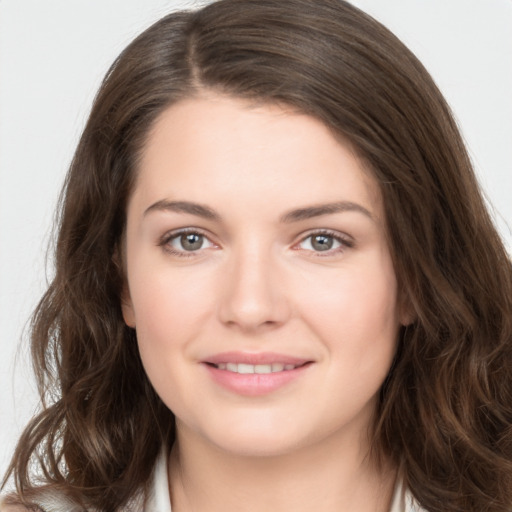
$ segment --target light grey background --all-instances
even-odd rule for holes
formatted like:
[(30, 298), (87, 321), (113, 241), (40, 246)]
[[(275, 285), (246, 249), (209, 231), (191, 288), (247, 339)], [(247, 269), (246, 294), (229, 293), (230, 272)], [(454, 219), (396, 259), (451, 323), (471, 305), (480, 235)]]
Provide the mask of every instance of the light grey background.
[[(20, 430), (35, 410), (37, 403), (23, 331), (30, 313), (45, 288), (45, 257), (56, 199), (66, 170), (99, 82), (113, 60), (132, 38), (151, 23), (173, 9), (193, 6), (201, 3), (193, 0), (0, 0), (0, 394), (0, 474), (5, 469)], [(482, 184), (495, 210), (498, 225), (508, 246), (512, 248), (512, 235), (505, 223), (512, 224), (512, 62), (512, 0), (352, 0), (359, 6), (391, 28), (420, 58), (432, 74), (451, 105), (461, 126)]]

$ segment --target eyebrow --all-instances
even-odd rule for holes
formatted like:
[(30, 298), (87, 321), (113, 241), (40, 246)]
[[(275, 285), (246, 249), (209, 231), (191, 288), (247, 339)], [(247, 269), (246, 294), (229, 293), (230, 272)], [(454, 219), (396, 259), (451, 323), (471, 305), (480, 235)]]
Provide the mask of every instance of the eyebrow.
[[(360, 213), (366, 216), (371, 220), (375, 220), (371, 212), (360, 204), (348, 201), (337, 202), (311, 206), (292, 210), (283, 214), (280, 218), (280, 223), (292, 223), (324, 215), (347, 212), (351, 211)], [(186, 201), (170, 201), (165, 199), (156, 202), (147, 208), (144, 212), (144, 216), (154, 211), (169, 211), (179, 213), (187, 213), (210, 220), (217, 221), (221, 221), (221, 216), (212, 209), (207, 206), (198, 203)]]
[(315, 205), (308, 207), (296, 209), (285, 213), (280, 219), (281, 222), (288, 223), (305, 220), (319, 216), (325, 215), (352, 211), (364, 214), (366, 216), (372, 220), (375, 220), (371, 212), (360, 204), (348, 201), (341, 201), (337, 202), (319, 205)]
[(144, 216), (153, 211), (168, 211), (180, 213), (186, 213), (205, 218), (209, 220), (220, 221), (220, 215), (210, 208), (204, 205), (198, 203), (186, 201), (178, 201), (160, 200), (148, 207), (144, 212)]

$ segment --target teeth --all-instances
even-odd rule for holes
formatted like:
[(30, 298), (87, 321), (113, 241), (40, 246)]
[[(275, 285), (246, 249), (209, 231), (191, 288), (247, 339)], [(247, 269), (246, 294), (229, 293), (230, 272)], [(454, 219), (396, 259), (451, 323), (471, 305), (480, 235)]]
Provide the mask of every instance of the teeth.
[(271, 373), (272, 371), (272, 365), (255, 365), (254, 369), (254, 373), (263, 374)]
[(237, 372), (241, 374), (244, 374), (255, 373), (255, 369), (254, 365), (244, 364), (238, 364)]
[(296, 366), (292, 364), (284, 364), (280, 363), (264, 364), (255, 365), (240, 363), (239, 364), (233, 363), (220, 363), (215, 365), (218, 369), (243, 374), (264, 374), (273, 373), (292, 370), (296, 368)]

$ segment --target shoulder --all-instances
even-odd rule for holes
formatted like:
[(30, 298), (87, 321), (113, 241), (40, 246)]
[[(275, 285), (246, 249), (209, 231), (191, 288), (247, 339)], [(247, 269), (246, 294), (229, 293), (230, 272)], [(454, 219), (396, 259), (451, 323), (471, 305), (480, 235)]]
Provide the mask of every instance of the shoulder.
[(82, 508), (73, 503), (66, 497), (57, 493), (45, 490), (30, 497), (30, 501), (27, 505), (23, 504), (21, 500), (14, 493), (0, 498), (0, 512), (83, 512)]
[[(171, 512), (170, 496), (168, 487), (167, 464), (167, 451), (162, 449), (154, 468), (152, 479), (148, 488), (136, 491), (128, 503), (118, 512)], [(63, 493), (50, 488), (40, 488), (31, 493), (30, 499), (35, 504), (30, 506), (24, 506), (15, 494), (9, 494), (0, 498), (0, 512), (86, 512), (83, 507), (78, 504)], [(87, 512), (96, 512), (92, 509), (87, 509)]]
[(32, 506), (26, 506), (21, 503), (17, 500), (15, 496), (9, 495), (10, 496), (0, 497), (0, 512), (44, 512), (40, 507), (36, 505)]
[(0, 512), (25, 512), (30, 511), (30, 509), (24, 506), (20, 505), (11, 505), (3, 503), (0, 503)]

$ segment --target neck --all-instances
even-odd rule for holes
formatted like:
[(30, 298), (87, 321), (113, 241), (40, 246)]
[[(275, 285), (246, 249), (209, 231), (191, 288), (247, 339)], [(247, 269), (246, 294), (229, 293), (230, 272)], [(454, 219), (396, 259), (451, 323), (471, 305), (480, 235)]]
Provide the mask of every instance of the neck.
[(227, 452), (209, 444), (191, 432), (181, 431), (171, 453), (169, 473), (173, 512), (260, 512), (267, 509), (276, 512), (304, 512), (314, 510), (329, 512), (357, 511), (362, 512), (388, 512), (391, 500), (397, 472), (388, 464), (383, 464), (378, 468), (357, 443), (344, 443), (335, 436), (320, 444), (296, 450), (292, 453), (269, 456), (247, 456)]

